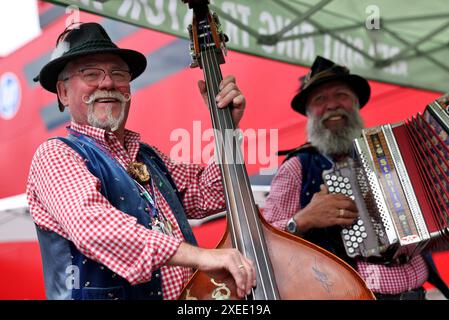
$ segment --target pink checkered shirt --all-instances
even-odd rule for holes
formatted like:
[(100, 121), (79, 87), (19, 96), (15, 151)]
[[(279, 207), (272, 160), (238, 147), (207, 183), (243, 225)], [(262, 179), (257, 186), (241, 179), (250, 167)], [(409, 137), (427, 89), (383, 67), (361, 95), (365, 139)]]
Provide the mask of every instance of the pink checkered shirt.
[[(271, 184), (271, 189), (263, 213), (268, 222), (280, 229), (284, 230), (288, 220), (297, 212), (301, 209), (299, 200), (301, 191), (302, 179), (302, 168), (301, 163), (297, 157), (292, 157), (283, 164), (279, 169)], [(428, 275), (428, 270), (424, 260), (421, 256), (416, 256), (408, 263), (400, 266), (388, 267), (384, 265), (373, 264), (364, 262), (357, 262), (357, 268), (359, 273), (373, 292), (385, 294), (396, 294), (420, 287), (426, 282)]]
[[(184, 239), (172, 211), (160, 192), (156, 189), (157, 206), (174, 226), (174, 237), (167, 236), (156, 231), (149, 230), (137, 223), (135, 218), (114, 208), (100, 192), (100, 181), (89, 172), (80, 155), (60, 140), (53, 139), (43, 143), (35, 153), (31, 166), (27, 186), (27, 196), (31, 214), (35, 223), (41, 228), (52, 231), (73, 242), (80, 251), (88, 257), (104, 265), (133, 285), (149, 281), (154, 270), (160, 267), (163, 281), (162, 286), (165, 299), (176, 299), (192, 273), (190, 268), (163, 265), (175, 254), (180, 244)], [(157, 150), (171, 174), (184, 199), (184, 204), (188, 218), (200, 218), (220, 210), (225, 206), (219, 167), (213, 162), (206, 167), (175, 162)], [(72, 122), (71, 129), (91, 137), (107, 150), (126, 168), (128, 163), (135, 161), (139, 148), (140, 134), (126, 130), (124, 148), (113, 134), (97, 128), (78, 125)]]

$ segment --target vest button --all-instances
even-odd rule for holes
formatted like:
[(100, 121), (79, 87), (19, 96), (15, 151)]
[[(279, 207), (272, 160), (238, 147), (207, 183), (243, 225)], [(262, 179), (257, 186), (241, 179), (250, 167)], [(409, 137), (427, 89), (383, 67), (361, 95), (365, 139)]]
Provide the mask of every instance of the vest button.
[(157, 294), (160, 296), (162, 295), (162, 292), (160, 291), (159, 290)]
[(85, 287), (88, 287), (90, 284), (90, 282), (86, 282), (85, 285)]
[(120, 200), (124, 201), (126, 199), (122, 196), (121, 195)]

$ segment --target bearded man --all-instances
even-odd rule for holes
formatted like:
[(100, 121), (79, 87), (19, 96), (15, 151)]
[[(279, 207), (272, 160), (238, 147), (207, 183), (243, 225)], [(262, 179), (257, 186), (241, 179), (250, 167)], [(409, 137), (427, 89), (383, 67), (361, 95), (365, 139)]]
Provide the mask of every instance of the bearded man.
[[(31, 215), (35, 223), (42, 256), (47, 299), (177, 299), (194, 269), (213, 272), (215, 276), (233, 278), (240, 298), (250, 293), (256, 279), (253, 263), (236, 249), (205, 249), (197, 247), (194, 235), (186, 218), (200, 218), (223, 209), (225, 205), (220, 169), (213, 160), (207, 167), (175, 162), (156, 149), (142, 142), (138, 133), (128, 130), (125, 126), (131, 106), (130, 82), (144, 72), (147, 64), (146, 57), (137, 51), (116, 47), (102, 26), (96, 23), (85, 23), (67, 28), (59, 37), (51, 60), (41, 69), (38, 80), (45, 89), (57, 95), (60, 111), (68, 109), (72, 119), (67, 136), (48, 140), (41, 144), (33, 157), (27, 187), (27, 195)], [(237, 126), (243, 114), (245, 100), (231, 75), (221, 82), (222, 89), (216, 98), (218, 107), (230, 106), (233, 120)], [(148, 125), (155, 121), (158, 107), (148, 102)], [(201, 95), (206, 96), (205, 82), (199, 81)]]
[(293, 109), (308, 118), (307, 124), (308, 142), (302, 146), (290, 152), (271, 183), (271, 188), (263, 213), (267, 221), (278, 228), (299, 236), (324, 248), (346, 261), (357, 270), (378, 299), (425, 299), (423, 284), (428, 280), (433, 282), (446, 296), (449, 291), (438, 275), (430, 255), (416, 256), (406, 263), (389, 265), (375, 264), (349, 258), (344, 249), (340, 234), (342, 226), (351, 225), (358, 216), (357, 208), (354, 201), (342, 194), (329, 194), (323, 185), (322, 174), (324, 170), (331, 169), (334, 164), (351, 156), (353, 140), (361, 136), (363, 125), (360, 110), (368, 102), (370, 95), (370, 87), (368, 82), (360, 76), (351, 74), (348, 69), (318, 55), (312, 66), (311, 70), (302, 80), (299, 93), (293, 98), (291, 105)]

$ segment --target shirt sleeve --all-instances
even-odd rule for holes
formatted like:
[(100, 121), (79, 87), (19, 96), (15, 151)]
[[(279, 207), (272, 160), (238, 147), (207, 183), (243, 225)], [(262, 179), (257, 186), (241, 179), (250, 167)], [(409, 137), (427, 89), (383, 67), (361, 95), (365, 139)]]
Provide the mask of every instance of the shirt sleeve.
[(31, 214), (36, 224), (41, 228), (55, 232), (73, 242), (79, 251), (88, 257), (104, 265), (134, 285), (149, 281), (151, 277), (152, 271), (164, 265), (175, 253), (182, 241), (150, 230), (137, 223), (137, 219), (116, 209), (108, 201), (100, 192), (101, 184), (99, 180), (91, 174), (80, 155), (61, 141), (55, 139), (46, 142), (40, 146), (33, 158), (27, 188), (27, 195)]
[(283, 163), (273, 179), (263, 212), (265, 219), (274, 226), (282, 230), (284, 230), (288, 220), (297, 212), (300, 210), (300, 197), (302, 181), (301, 168), (301, 164), (297, 157), (292, 157), (292, 158)]
[(184, 205), (188, 218), (201, 218), (222, 211), (226, 208), (221, 174), (219, 166), (213, 158), (206, 167), (195, 164), (178, 162), (171, 159), (160, 151), (153, 147), (158, 153), (167, 167), (178, 189), (182, 196)]

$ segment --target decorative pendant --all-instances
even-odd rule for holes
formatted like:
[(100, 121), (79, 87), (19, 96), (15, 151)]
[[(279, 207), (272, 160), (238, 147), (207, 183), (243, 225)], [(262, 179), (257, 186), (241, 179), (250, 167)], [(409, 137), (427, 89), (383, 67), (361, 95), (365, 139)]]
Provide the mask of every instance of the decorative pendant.
[(133, 178), (136, 180), (140, 183), (148, 183), (150, 179), (150, 175), (147, 168), (145, 164), (141, 162), (130, 162), (128, 166), (127, 171), (131, 176)]

